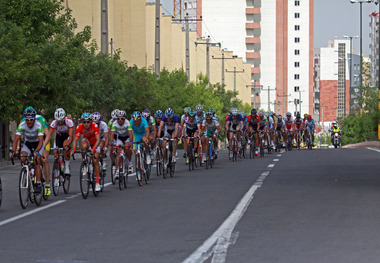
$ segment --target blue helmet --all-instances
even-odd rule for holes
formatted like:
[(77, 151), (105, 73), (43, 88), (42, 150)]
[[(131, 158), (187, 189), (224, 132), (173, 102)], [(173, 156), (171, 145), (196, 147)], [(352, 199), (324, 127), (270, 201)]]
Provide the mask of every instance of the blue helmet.
[(142, 116), (140, 112), (138, 111), (134, 111), (132, 114), (132, 119), (135, 120), (141, 119)]
[(92, 115), (92, 120), (95, 122), (100, 122), (102, 118), (102, 115), (98, 112), (94, 112)]
[(150, 114), (151, 114), (149, 110), (147, 109), (146, 109), (142, 112), (142, 116), (146, 119), (148, 120), (150, 118)]
[(172, 118), (174, 115), (174, 113), (172, 109), (170, 108), (168, 108), (165, 112), (166, 119), (167, 118)]
[(196, 116), (196, 111), (193, 109), (192, 108), (189, 112), (189, 116), (192, 117)]
[(90, 113), (83, 113), (81, 117), (83, 121), (84, 120), (92, 120), (92, 114)]
[(123, 110), (118, 110), (117, 113), (116, 117), (125, 118), (126, 118), (126, 112)]
[(161, 110), (157, 110), (154, 115), (156, 119), (157, 118), (162, 118), (163, 116), (163, 112)]
[(26, 119), (27, 118), (31, 119), (32, 118), (34, 119), (36, 116), (37, 115), (36, 112), (33, 107), (28, 107), (24, 110), (23, 115)]

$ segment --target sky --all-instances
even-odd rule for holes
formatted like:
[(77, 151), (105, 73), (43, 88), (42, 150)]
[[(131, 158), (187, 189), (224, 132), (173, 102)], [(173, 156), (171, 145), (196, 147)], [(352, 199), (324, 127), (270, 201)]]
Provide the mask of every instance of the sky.
[[(360, 4), (356, 3), (354, 4), (350, 3), (350, 0), (314, 0), (314, 6), (315, 10), (314, 15), (314, 47), (327, 47), (328, 41), (335, 38), (342, 39), (343, 35), (352, 36), (360, 36)], [(370, 31), (369, 24), (370, 20), (369, 15), (374, 11), (378, 12), (379, 7), (373, 3), (362, 3), (363, 15), (363, 29), (362, 33), (363, 39), (363, 54), (369, 55), (369, 45), (370, 41), (369, 36)], [(173, 6), (173, 0), (161, 0), (161, 5), (162, 3), (164, 13), (168, 13), (172, 14)], [(353, 40), (353, 48), (359, 53), (360, 46), (359, 45), (359, 39)]]

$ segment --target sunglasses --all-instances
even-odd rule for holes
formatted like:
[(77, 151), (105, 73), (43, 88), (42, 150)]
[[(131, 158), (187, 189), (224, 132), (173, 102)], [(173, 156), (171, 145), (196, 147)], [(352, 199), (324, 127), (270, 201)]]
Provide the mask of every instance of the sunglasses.
[(30, 122), (34, 121), (36, 119), (25, 119), (25, 121)]
[(88, 124), (92, 122), (90, 121), (84, 121), (81, 123), (86, 124)]
[(140, 117), (137, 117), (132, 119), (135, 121), (137, 121), (141, 119)]
[(125, 118), (117, 118), (117, 120), (125, 120)]

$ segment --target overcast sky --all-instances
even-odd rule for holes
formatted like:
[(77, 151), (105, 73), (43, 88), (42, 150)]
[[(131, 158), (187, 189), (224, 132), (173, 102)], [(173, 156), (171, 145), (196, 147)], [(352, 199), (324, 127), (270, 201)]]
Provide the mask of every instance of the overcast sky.
[[(315, 21), (314, 29), (315, 32), (314, 47), (327, 47), (328, 40), (336, 38), (343, 38), (343, 35), (354, 36), (360, 36), (360, 4), (356, 3), (351, 5), (350, 0), (314, 0), (315, 4)], [(369, 24), (370, 20), (369, 15), (374, 11), (378, 12), (378, 6), (373, 3), (362, 3), (363, 11), (363, 51), (368, 57), (369, 53), (369, 37), (370, 29)], [(172, 14), (173, 7), (173, 0), (161, 0), (165, 14), (168, 12)], [(353, 46), (359, 53), (359, 39), (353, 41)]]

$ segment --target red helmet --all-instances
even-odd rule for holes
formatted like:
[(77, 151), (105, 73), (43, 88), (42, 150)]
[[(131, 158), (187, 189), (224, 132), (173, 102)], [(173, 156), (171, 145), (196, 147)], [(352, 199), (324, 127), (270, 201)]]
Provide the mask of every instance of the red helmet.
[(312, 118), (311, 114), (310, 116), (309, 114), (307, 117), (308, 120), (311, 120)]

